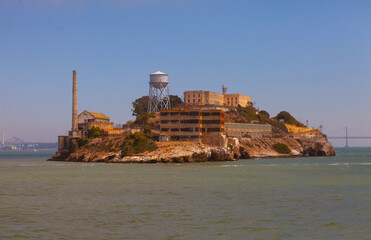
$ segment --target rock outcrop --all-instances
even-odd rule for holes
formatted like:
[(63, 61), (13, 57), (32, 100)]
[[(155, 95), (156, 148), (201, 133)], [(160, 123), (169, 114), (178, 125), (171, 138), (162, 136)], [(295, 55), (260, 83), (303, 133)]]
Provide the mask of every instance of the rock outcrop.
[[(335, 152), (332, 146), (325, 137), (311, 138), (296, 138), (288, 137), (274, 138), (270, 137), (264, 138), (228, 138), (228, 147), (218, 147), (205, 145), (189, 142), (156, 142), (157, 149), (130, 156), (123, 156), (121, 151), (124, 140), (123, 136), (113, 137), (99, 138), (91, 140), (85, 145), (79, 148), (75, 152), (70, 153), (66, 150), (63, 152), (58, 153), (49, 160), (58, 161), (89, 162), (128, 163), (169, 163), (192, 162), (221, 161), (232, 161), (237, 159), (266, 158), (300, 157), (305, 156), (334, 156)], [(273, 146), (278, 143), (285, 144), (291, 152), (283, 154), (278, 152)]]
[(325, 139), (310, 139), (306, 138), (308, 139), (301, 139), (303, 148), (303, 152), (304, 156), (334, 156), (336, 155), (333, 147), (331, 143), (330, 143)]
[(218, 147), (208, 146), (190, 142), (158, 142), (157, 144), (158, 148), (154, 151), (141, 153), (134, 156), (121, 156), (121, 151), (111, 151), (103, 150), (106, 148), (98, 147), (94, 148), (88, 145), (81, 148), (63, 159), (63, 158), (59, 152), (49, 160), (58, 160), (80, 162), (96, 162), (119, 163), (156, 163), (161, 162), (165, 163), (169, 162), (173, 163), (192, 162), (221, 161), (233, 161), (234, 159), (231, 155), (230, 149), (226, 147)]
[[(317, 138), (296, 138), (285, 137), (281, 138), (229, 138), (229, 147), (231, 148), (234, 158), (238, 159), (261, 158), (271, 158), (294, 157), (319, 156), (335, 156), (335, 152), (333, 146), (329, 143), (325, 137)], [(277, 152), (273, 146), (278, 143), (285, 144), (291, 151), (291, 153), (287, 153), (285, 154)]]

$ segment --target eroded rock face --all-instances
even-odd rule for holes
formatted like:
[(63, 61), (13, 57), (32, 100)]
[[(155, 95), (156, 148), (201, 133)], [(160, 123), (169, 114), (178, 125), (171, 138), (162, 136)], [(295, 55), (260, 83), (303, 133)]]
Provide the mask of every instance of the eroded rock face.
[[(151, 152), (146, 152), (133, 156), (121, 156), (121, 152), (117, 151), (116, 152), (102, 151), (101, 148), (82, 147), (77, 152), (70, 154), (64, 161), (85, 162), (97, 162), (120, 163), (160, 163), (158, 162), (166, 163), (170, 162), (172, 163), (195, 162), (218, 161), (233, 161), (234, 159), (231, 155), (230, 149), (226, 147), (213, 147), (190, 142), (159, 142), (157, 149)], [(60, 160), (60, 154), (56, 154), (51, 160)]]
[(332, 144), (325, 140), (309, 141), (305, 141), (304, 139), (303, 144), (304, 149), (303, 151), (304, 155), (313, 156), (334, 156), (336, 155), (333, 147)]
[[(301, 145), (297, 140), (290, 138), (240, 138), (239, 141), (239, 145), (233, 148), (235, 154), (239, 159), (258, 158), (275, 158), (290, 157), (294, 157), (303, 156), (302, 151), (303, 149)], [(282, 154), (277, 152), (272, 146), (277, 143), (282, 143), (288, 146), (291, 151), (291, 154)]]
[[(58, 161), (91, 162), (124, 163), (172, 163), (195, 162), (218, 161), (232, 161), (238, 159), (261, 158), (276, 158), (291, 157), (314, 156), (335, 156), (335, 152), (333, 146), (329, 143), (325, 137), (321, 138), (304, 138), (296, 139), (288, 137), (276, 138), (228, 138), (228, 147), (215, 147), (189, 142), (160, 142), (156, 143), (158, 148), (151, 152), (146, 152), (132, 156), (122, 156), (120, 148), (122, 141), (121, 137), (101, 139), (95, 139), (71, 154), (62, 153), (58, 153), (49, 160)], [(278, 153), (272, 146), (277, 143), (282, 143), (288, 146), (292, 153), (286, 154)]]
[[(292, 138), (286, 137), (288, 138), (242, 138), (238, 139), (238, 141), (234, 138), (230, 138), (228, 143), (232, 151), (232, 155), (236, 158), (240, 159), (259, 158), (273, 158), (292, 157), (315, 156), (335, 156), (335, 152), (332, 144), (328, 142), (326, 138), (304, 138), (298, 139)], [(272, 146), (277, 143), (282, 143), (288, 146), (292, 153), (286, 154), (282, 154), (277, 152)]]

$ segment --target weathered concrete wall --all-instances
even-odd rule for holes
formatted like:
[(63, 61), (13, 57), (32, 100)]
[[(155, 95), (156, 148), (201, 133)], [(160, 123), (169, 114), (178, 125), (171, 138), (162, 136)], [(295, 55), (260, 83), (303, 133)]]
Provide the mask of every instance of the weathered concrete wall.
[(251, 104), (251, 97), (241, 94), (226, 94), (224, 97), (224, 104), (227, 106), (236, 107), (239, 105), (243, 107), (245, 107)]

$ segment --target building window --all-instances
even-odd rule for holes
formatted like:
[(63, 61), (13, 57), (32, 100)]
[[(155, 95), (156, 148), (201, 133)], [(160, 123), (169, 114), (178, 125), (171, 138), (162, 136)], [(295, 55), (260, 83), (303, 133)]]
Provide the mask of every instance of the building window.
[(235, 104), (237, 104), (237, 101), (235, 101)]
[(235, 97), (235, 100), (237, 100), (237, 97)]
[(195, 94), (193, 94), (193, 97), (195, 97)]
[(193, 99), (193, 103), (195, 103), (195, 99)]
[(190, 103), (190, 100), (188, 98), (188, 103)]
[(200, 94), (198, 94), (198, 97), (200, 97)]

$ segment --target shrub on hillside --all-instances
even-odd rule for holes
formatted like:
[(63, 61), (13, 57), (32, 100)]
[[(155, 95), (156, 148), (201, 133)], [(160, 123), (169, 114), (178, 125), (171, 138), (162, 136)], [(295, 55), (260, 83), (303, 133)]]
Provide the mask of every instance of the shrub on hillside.
[(151, 139), (146, 136), (145, 134), (141, 133), (135, 133), (128, 135), (125, 139), (122, 145), (122, 151), (121, 153), (122, 157), (127, 156), (129, 156), (141, 153), (148, 151), (154, 151), (157, 147), (156, 143)]
[(286, 111), (280, 111), (282, 112), (278, 113), (276, 117), (273, 117), (278, 120), (283, 120), (285, 123), (301, 127), (305, 127), (305, 125), (295, 119), (291, 114)]
[(154, 113), (148, 113), (150, 114), (145, 114), (139, 115), (137, 116), (135, 122), (134, 120), (134, 124), (147, 124), (147, 122), (149, 118), (153, 118), (154, 117)]
[(252, 106), (242, 107), (239, 105), (237, 109), (237, 112), (249, 122), (253, 120), (260, 120), (257, 117), (257, 110)]
[(103, 135), (103, 129), (102, 129), (98, 127), (93, 126), (90, 130), (89, 133), (90, 138), (95, 138), (104, 136)]
[(270, 116), (270, 115), (267, 111), (263, 110), (262, 109), (259, 113), (262, 117), (269, 118)]
[(277, 128), (282, 130), (283, 132), (288, 133), (288, 129), (287, 128), (283, 122), (279, 122), (275, 120), (269, 119), (267, 119), (267, 124), (268, 122), (271, 126), (272, 124), (273, 130)]
[(273, 147), (278, 153), (283, 154), (287, 154), (291, 153), (291, 151), (286, 144), (281, 143), (277, 143), (273, 145)]
[(79, 148), (87, 144), (88, 143), (88, 139), (78, 138), (80, 139), (77, 139), (78, 146)]

